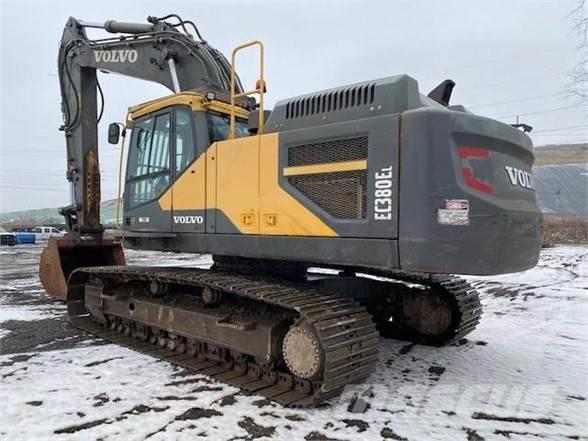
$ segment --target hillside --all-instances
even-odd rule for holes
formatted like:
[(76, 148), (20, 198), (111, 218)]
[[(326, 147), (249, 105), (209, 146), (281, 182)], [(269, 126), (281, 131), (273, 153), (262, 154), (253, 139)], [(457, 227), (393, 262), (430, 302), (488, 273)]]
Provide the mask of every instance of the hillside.
[(577, 144), (562, 144), (538, 146), (535, 147), (535, 166), (544, 165), (569, 164), (588, 163), (588, 143), (581, 143)]
[[(11, 212), (5, 213), (0, 213), (0, 224), (14, 224), (37, 225), (49, 224), (50, 225), (64, 223), (63, 216), (60, 215), (57, 208), (43, 208), (37, 209)], [(115, 223), (116, 210), (116, 199), (101, 202), (101, 222), (106, 225), (113, 224)]]

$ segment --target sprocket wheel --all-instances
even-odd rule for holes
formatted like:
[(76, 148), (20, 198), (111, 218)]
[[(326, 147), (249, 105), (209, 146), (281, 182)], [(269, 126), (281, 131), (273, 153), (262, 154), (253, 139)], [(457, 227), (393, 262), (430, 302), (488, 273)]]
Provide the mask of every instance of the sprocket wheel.
[(285, 335), (282, 346), (282, 351), (285, 362), (288, 368), (295, 376), (305, 379), (316, 379), (322, 371), (324, 356), (319, 340), (308, 324), (293, 325)]

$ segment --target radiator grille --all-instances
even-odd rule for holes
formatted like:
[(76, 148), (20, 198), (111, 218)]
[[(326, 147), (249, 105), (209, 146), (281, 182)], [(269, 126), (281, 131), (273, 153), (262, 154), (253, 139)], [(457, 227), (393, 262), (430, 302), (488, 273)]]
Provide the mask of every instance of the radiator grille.
[(299, 118), (321, 113), (343, 110), (352, 107), (361, 106), (373, 103), (375, 96), (375, 84), (372, 83), (354, 87), (335, 90), (292, 100), (286, 104), (286, 119)]
[(299, 166), (350, 161), (366, 159), (368, 154), (368, 139), (366, 135), (362, 137), (358, 137), (322, 142), (305, 144), (289, 147), (288, 152), (288, 166)]
[(338, 172), (292, 176), (288, 178), (289, 183), (304, 195), (331, 215), (340, 219), (364, 219), (367, 215), (367, 170)]

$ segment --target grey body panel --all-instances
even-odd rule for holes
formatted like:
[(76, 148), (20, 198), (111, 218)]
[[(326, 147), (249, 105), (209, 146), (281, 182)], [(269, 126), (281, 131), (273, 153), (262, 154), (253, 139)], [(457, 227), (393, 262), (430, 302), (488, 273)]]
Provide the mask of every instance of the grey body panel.
[(174, 238), (166, 237), (156, 238), (148, 235), (141, 237), (125, 237), (125, 244), (131, 248), (148, 249), (162, 251), (206, 253), (212, 254), (265, 259), (288, 260), (301, 261), (311, 263), (327, 263), (335, 265), (360, 266), (386, 268), (398, 268), (397, 241), (381, 239), (329, 238), (289, 236), (266, 236), (235, 234), (182, 234)]
[(145, 204), (129, 209), (127, 206), (124, 210), (124, 224), (125, 230), (132, 231), (142, 231), (155, 232), (160, 231), (164, 233), (168, 232), (172, 232), (172, 211), (162, 211), (156, 199)]

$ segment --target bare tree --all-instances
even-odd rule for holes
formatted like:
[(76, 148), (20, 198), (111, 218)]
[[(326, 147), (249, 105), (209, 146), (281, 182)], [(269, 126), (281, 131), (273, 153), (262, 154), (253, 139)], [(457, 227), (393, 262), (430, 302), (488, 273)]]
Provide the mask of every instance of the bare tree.
[(572, 20), (573, 28), (579, 36), (578, 50), (580, 54), (580, 60), (570, 73), (570, 81), (568, 87), (570, 94), (578, 99), (580, 103), (588, 103), (588, 18), (586, 8), (586, 0), (579, 0), (577, 5), (568, 15)]

